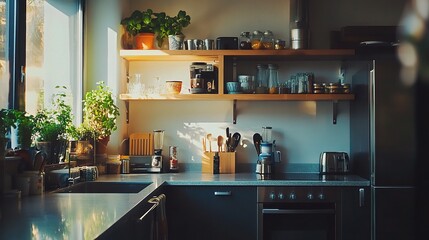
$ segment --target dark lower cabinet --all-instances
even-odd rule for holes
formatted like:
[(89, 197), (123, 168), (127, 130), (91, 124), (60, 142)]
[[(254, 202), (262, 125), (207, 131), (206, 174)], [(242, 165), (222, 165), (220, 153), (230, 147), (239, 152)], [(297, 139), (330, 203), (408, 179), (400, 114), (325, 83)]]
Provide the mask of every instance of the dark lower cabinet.
[(226, 240), (231, 239), (235, 240), (240, 239), (244, 239), (249, 240), (257, 238), (257, 196), (256, 187), (214, 186), (166, 186), (167, 201), (166, 206), (169, 231), (169, 240), (182, 239), (203, 239), (207, 240), (211, 239), (216, 240), (221, 239)]
[(369, 187), (343, 187), (342, 190), (341, 212), (342, 215), (341, 220), (341, 228), (342, 240), (367, 240), (371, 239), (371, 193)]
[[(160, 195), (164, 192), (163, 187), (160, 187), (151, 194), (151, 195), (144, 199), (131, 210), (120, 219), (106, 231), (100, 235), (97, 239), (104, 239), (108, 240), (113, 239), (142, 240), (165, 239), (160, 236), (159, 232), (155, 232), (160, 225), (159, 216), (159, 211), (158, 207), (153, 209), (153, 204), (148, 202), (152, 197)], [(144, 215), (146, 216), (140, 220), (140, 219)]]

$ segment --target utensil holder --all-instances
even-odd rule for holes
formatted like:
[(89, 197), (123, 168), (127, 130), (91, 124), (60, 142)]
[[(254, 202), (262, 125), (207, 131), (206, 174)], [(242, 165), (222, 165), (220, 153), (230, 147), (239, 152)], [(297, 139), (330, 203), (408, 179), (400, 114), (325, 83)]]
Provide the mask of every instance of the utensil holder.
[[(219, 168), (219, 172), (220, 174), (224, 174), (235, 173), (235, 157), (236, 153), (234, 152), (219, 152), (220, 164)], [(204, 152), (202, 156), (202, 173), (212, 173), (213, 175), (213, 158), (215, 154), (215, 152)]]

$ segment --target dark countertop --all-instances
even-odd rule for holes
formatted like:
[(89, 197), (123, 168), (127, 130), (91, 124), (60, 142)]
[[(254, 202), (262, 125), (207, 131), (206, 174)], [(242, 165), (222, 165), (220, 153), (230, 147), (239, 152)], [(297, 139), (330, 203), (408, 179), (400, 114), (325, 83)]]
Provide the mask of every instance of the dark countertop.
[(217, 175), (196, 173), (176, 173), (174, 174), (144, 174), (104, 175), (99, 177), (96, 181), (117, 182), (136, 182), (151, 183), (148, 187), (137, 193), (96, 193), (84, 194), (78, 193), (47, 193), (25, 197), (20, 200), (8, 198), (2, 199), (0, 215), (0, 239), (30, 239), (34, 238), (49, 239), (94, 239), (110, 227), (141, 201), (148, 198), (160, 185), (172, 185), (179, 186), (188, 185), (211, 186), (217, 185), (228, 186), (337, 186), (341, 187), (352, 186), (370, 186), (370, 181), (354, 175), (332, 176), (325, 178), (320, 178), (318, 174), (288, 174), (288, 180), (258, 180), (256, 174), (249, 173), (227, 174), (221, 174)]

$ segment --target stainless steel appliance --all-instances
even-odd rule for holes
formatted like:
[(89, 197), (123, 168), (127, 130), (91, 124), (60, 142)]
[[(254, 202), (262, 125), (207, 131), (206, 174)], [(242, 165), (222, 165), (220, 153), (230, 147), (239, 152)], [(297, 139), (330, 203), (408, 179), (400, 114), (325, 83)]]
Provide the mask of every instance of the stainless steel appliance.
[(218, 93), (218, 70), (216, 66), (212, 64), (208, 64), (204, 62), (192, 62), (190, 67), (191, 93), (196, 94), (207, 93), (214, 94)]
[(254, 143), (258, 153), (258, 158), (256, 166), (256, 172), (258, 179), (270, 179), (273, 177), (271, 176), (275, 171), (275, 166), (276, 162), (281, 162), (281, 152), (276, 150), (275, 140), (272, 139), (272, 127), (263, 127), (262, 138), (256, 141), (254, 138)]
[(343, 152), (322, 152), (320, 155), (320, 173), (323, 174), (340, 174), (349, 173), (349, 157), (347, 153)]
[(164, 130), (154, 130), (153, 133), (134, 133), (130, 135), (130, 143), (129, 150), (130, 154), (129, 158), (130, 158), (129, 164), (131, 173), (158, 173), (162, 172), (163, 168), (162, 150), (163, 146)]
[(152, 157), (152, 164), (151, 162), (152, 168), (156, 169), (156, 172), (161, 172), (162, 170), (163, 165), (162, 152), (164, 136), (164, 130), (155, 130), (153, 131), (154, 143), (154, 154)]
[[(357, 100), (351, 103), (350, 117), (351, 133), (351, 156), (354, 168), (358, 174), (371, 180), (372, 200), (372, 218), (371, 223), (373, 240), (396, 239), (416, 239), (415, 222), (415, 171), (416, 161), (415, 100), (415, 87), (405, 85), (400, 78), (401, 65), (397, 60), (392, 48), (392, 54), (373, 55), (364, 57), (373, 60), (363, 64), (362, 68), (353, 76), (353, 87)], [(371, 52), (376, 52), (377, 48), (373, 48)]]
[(332, 187), (276, 187), (268, 186), (266, 187), (258, 187), (258, 240), (271, 240), (281, 239), (296, 240), (312, 240), (316, 239), (321, 240), (330, 240), (341, 239), (341, 192), (338, 188)]

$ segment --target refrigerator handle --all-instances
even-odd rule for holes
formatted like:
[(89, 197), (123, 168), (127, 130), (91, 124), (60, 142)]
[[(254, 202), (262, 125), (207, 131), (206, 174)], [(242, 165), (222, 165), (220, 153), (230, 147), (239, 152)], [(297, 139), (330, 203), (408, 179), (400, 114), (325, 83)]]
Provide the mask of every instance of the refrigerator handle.
[(365, 189), (363, 188), (359, 188), (359, 207), (364, 207), (365, 205)]
[(369, 76), (370, 78), (370, 85), (369, 89), (370, 93), (370, 143), (371, 141), (370, 150), (371, 174), (371, 182), (374, 183), (375, 181), (375, 175), (374, 177), (375, 169), (375, 131), (374, 127), (375, 121), (375, 100), (376, 102), (375, 95), (376, 88), (375, 80), (376, 82), (375, 75), (375, 59), (372, 63), (372, 67), (371, 67)]

